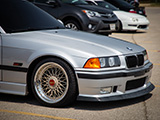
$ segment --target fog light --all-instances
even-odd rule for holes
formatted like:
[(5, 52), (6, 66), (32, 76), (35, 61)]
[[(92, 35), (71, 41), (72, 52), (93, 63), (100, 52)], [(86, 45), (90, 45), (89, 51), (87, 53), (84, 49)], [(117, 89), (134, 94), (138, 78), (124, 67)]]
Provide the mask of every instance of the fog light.
[(103, 87), (105, 88), (101, 88), (100, 91), (101, 94), (107, 94), (111, 93), (112, 87)]
[(92, 29), (92, 24), (89, 24), (88, 27), (90, 29)]

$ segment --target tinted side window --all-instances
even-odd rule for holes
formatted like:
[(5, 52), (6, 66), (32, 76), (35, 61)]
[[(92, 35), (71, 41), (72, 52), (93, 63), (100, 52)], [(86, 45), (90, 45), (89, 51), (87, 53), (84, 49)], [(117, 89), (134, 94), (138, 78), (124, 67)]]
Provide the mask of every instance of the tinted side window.
[(57, 1), (53, 0), (34, 0), (35, 3), (39, 3), (48, 4), (54, 2), (55, 3)]
[(97, 5), (91, 1), (87, 1), (88, 4), (93, 5)]
[(45, 12), (43, 11), (39, 8), (35, 6), (27, 1), (23, 0), (1, 0), (0, 7), (0, 14), (1, 16), (0, 21), (0, 25), (5, 31), (5, 32), (9, 33), (27, 31), (50, 29), (59, 28), (63, 28), (65, 27), (54, 18)]
[(35, 0), (36, 3), (46, 3), (50, 0)]

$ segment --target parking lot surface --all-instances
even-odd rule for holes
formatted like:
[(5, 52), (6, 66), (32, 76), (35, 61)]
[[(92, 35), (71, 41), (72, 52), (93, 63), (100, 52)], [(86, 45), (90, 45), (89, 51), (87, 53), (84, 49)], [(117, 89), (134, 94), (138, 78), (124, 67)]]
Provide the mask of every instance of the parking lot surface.
[(110, 36), (128, 41), (142, 46), (147, 49), (150, 61), (152, 62), (154, 66), (152, 72), (151, 82), (155, 85), (155, 89), (149, 94), (141, 97), (127, 100), (101, 103), (97, 102), (85, 102), (77, 101), (72, 105), (68, 107), (64, 108), (57, 108), (47, 107), (43, 106), (37, 102), (34, 97), (30, 96), (21, 96), (4, 94), (0, 94), (0, 120), (25, 120), (23, 119), (30, 120), (160, 120), (160, 63), (160, 11), (160, 7), (147, 7), (146, 10), (148, 19), (150, 20), (149, 30), (145, 31), (131, 32), (126, 32), (114, 33)]

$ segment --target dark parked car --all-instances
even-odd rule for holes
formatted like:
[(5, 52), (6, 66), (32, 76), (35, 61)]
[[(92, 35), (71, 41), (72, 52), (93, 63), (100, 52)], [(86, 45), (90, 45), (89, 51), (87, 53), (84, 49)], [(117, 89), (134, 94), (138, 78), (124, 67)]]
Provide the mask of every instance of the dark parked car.
[(122, 30), (129, 31), (127, 30), (131, 31), (142, 30), (146, 30), (150, 27), (148, 27), (149, 25), (149, 20), (144, 16), (137, 14), (131, 13), (124, 11), (122, 11), (117, 8), (111, 4), (103, 0), (87, 0), (85, 1), (92, 5), (97, 5), (107, 9), (113, 10), (113, 12), (118, 18), (120, 23), (118, 31), (119, 30), (120, 31)]
[(91, 32), (101, 32), (112, 31), (116, 29), (118, 19), (114, 13), (112, 11), (96, 6), (89, 5), (88, 3), (83, 0), (28, 0), (30, 1), (34, 3), (34, 4), (47, 12), (51, 15), (58, 19), (59, 19), (63, 22), (66, 27), (77, 30), (77, 29), (80, 30)]
[(129, 3), (123, 0), (104, 0), (112, 4), (121, 10), (126, 11), (131, 13), (135, 13), (146, 16), (145, 8), (143, 7), (137, 7), (133, 6)]

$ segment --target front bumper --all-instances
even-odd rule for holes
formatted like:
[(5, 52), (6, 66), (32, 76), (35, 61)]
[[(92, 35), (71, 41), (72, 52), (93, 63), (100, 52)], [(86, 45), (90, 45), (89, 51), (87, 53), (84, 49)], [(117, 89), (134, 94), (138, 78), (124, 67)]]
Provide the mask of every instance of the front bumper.
[[(77, 71), (77, 76), (79, 88), (79, 93), (78, 100), (91, 101), (111, 101), (120, 100), (138, 97), (147, 94), (153, 90), (154, 88), (154, 86), (149, 80), (151, 76), (151, 70), (153, 66), (152, 63), (148, 63), (148, 64), (140, 68), (139, 68), (132, 70), (117, 70), (97, 72), (91, 72)], [(100, 91), (104, 88), (111, 88), (111, 91), (107, 93)]]
[[(92, 33), (99, 32), (109, 32), (116, 31), (116, 30), (118, 19), (113, 18), (113, 21), (111, 17), (110, 19), (105, 18), (101, 18), (93, 17), (94, 18), (90, 18), (89, 21), (86, 25), (86, 30), (89, 32), (94, 32)], [(89, 27), (90, 26), (92, 27)]]
[(147, 27), (150, 25), (146, 24), (128, 24), (124, 26), (123, 29), (124, 30), (146, 30), (150, 27)]
[(152, 83), (149, 82), (147, 86), (145, 88), (138, 91), (128, 93), (116, 95), (108, 96), (91, 96), (93, 97), (85, 96), (81, 95), (77, 97), (79, 98), (76, 98), (81, 101), (99, 101), (103, 102), (110, 101), (114, 101), (128, 99), (139, 97), (147, 94), (151, 92), (155, 87)]
[(141, 21), (133, 23), (134, 22), (123, 21), (122, 24), (123, 27), (121, 28), (124, 30), (147, 30), (149, 27), (149, 21), (148, 20), (144, 21), (146, 20), (141, 20)]

